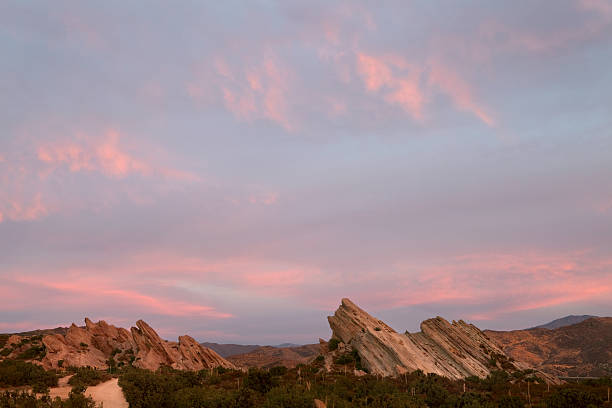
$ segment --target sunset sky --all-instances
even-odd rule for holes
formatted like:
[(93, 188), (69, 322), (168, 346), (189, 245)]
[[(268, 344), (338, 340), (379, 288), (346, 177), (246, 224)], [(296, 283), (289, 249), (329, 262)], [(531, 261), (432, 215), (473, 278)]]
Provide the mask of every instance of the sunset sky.
[(612, 0), (483, 1), (178, 1), (0, 1), (0, 333), (82, 323), (85, 316), (127, 328), (142, 318), (169, 340), (186, 333), (202, 341), (269, 344), (285, 342), (312, 343), (331, 334), (326, 319), (346, 296), (398, 330), (417, 331), (420, 320), (438, 315), (496, 329), (526, 328), (569, 314), (612, 315)]

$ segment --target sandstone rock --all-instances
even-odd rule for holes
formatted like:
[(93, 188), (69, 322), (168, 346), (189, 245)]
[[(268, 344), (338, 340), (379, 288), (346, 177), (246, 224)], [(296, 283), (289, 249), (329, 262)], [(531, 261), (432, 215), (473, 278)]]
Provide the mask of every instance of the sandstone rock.
[(18, 335), (11, 335), (8, 339), (5, 345), (5, 347), (12, 347), (19, 344), (22, 340), (22, 337)]
[(154, 370), (164, 365), (177, 369), (196, 370), (221, 366), (227, 368), (236, 368), (233, 364), (223, 358), (213, 351), (199, 344), (192, 338), (188, 336), (181, 336), (178, 343), (165, 341), (146, 323), (140, 319), (130, 331), (123, 328), (118, 328), (103, 321), (95, 323), (86, 317), (84, 327), (79, 327), (73, 324), (67, 331), (65, 335), (57, 334), (43, 336), (43, 343), (46, 348), (46, 354), (41, 363), (45, 368), (52, 368), (72, 366), (79, 367), (89, 366), (99, 369), (107, 368), (110, 357), (117, 361), (124, 362), (133, 361), (133, 365), (140, 368)]
[(314, 407), (317, 408), (327, 408), (326, 404), (322, 401), (318, 399), (314, 399)]
[(459, 379), (474, 375), (483, 378), (498, 367), (490, 365), (492, 361), (502, 361), (510, 371), (528, 367), (524, 364), (510, 361), (503, 351), (481, 331), (476, 327), (462, 321), (450, 323), (441, 317), (430, 319), (421, 323), (421, 332), (400, 334), (384, 323), (368, 314), (348, 299), (343, 299), (342, 303), (333, 316), (327, 317), (334, 337), (341, 341), (339, 350), (343, 343), (351, 349), (355, 348), (360, 356), (363, 367), (373, 374), (388, 376), (394, 376), (419, 369), (427, 373), (433, 373), (453, 379)]

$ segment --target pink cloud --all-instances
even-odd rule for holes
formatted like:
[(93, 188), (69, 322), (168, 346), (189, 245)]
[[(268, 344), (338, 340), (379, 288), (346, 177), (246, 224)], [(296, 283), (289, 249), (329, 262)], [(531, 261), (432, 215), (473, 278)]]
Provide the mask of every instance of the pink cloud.
[(424, 99), (418, 86), (418, 82), (414, 80), (401, 79), (397, 83), (396, 88), (385, 96), (386, 101), (392, 104), (394, 103), (399, 105), (406, 111), (411, 113), (415, 119), (423, 119), (422, 108)]
[(126, 289), (108, 279), (91, 276), (87, 277), (78, 277), (74, 276), (69, 280), (64, 280), (60, 277), (53, 277), (52, 279), (34, 278), (23, 276), (14, 279), (19, 283), (52, 289), (63, 295), (69, 293), (70, 299), (64, 299), (64, 303), (86, 304), (111, 302), (128, 305), (142, 311), (151, 311), (162, 315), (173, 316), (200, 316), (214, 318), (231, 318), (231, 314), (217, 311), (214, 307), (184, 301), (149, 295), (132, 289)]
[(438, 61), (432, 61), (431, 68), (429, 75), (429, 83), (439, 88), (450, 96), (455, 104), (458, 108), (472, 113), (483, 122), (490, 126), (494, 126), (495, 122), (491, 115), (487, 113), (485, 108), (476, 103), (469, 86), (460, 78), (452, 71)]
[(381, 91), (384, 93), (383, 100), (390, 104), (399, 106), (418, 120), (423, 119), (422, 111), (425, 100), (419, 82), (419, 74), (420, 70), (416, 69), (403, 58), (401, 56), (392, 54), (381, 57), (376, 57), (362, 53), (357, 53), (357, 69), (362, 78), (367, 90), (374, 93)]
[(398, 265), (400, 270), (417, 268), (418, 272), (416, 277), (404, 283), (403, 289), (384, 294), (389, 307), (395, 307), (422, 304), (448, 303), (470, 305), (488, 305), (491, 312), (477, 315), (482, 319), (491, 319), (510, 312), (538, 309), (581, 301), (609, 299), (612, 295), (612, 276), (609, 272), (612, 267), (612, 258), (602, 258), (585, 251), (564, 253), (488, 254), (472, 254), (455, 257), (437, 265), (422, 265), (418, 266)]
[(185, 181), (195, 181), (199, 178), (194, 174), (153, 164), (144, 160), (135, 157), (120, 146), (121, 135), (116, 130), (109, 130), (103, 137), (98, 138), (82, 135), (77, 136), (75, 140), (71, 140), (40, 144), (37, 150), (37, 156), (40, 161), (51, 166), (49, 172), (60, 166), (65, 165), (72, 172), (99, 172), (111, 178), (124, 178), (132, 174), (138, 174), (144, 176), (152, 176), (157, 175), (163, 178)]
[(231, 66), (225, 58), (219, 57), (214, 58), (212, 66), (214, 72), (212, 77), (205, 72), (199, 73), (197, 79), (188, 83), (187, 90), (190, 96), (196, 100), (201, 100), (207, 96), (204, 89), (212, 84), (220, 95), (226, 109), (240, 120), (251, 121), (257, 119), (267, 119), (278, 124), (289, 131), (295, 130), (295, 123), (289, 108), (288, 100), (290, 89), (290, 74), (288, 69), (282, 65), (278, 57), (269, 52), (263, 57), (252, 64), (244, 62), (238, 67)]
[(394, 81), (394, 78), (389, 67), (381, 60), (371, 56), (360, 53), (357, 55), (358, 61), (358, 71), (362, 76), (367, 89), (370, 91), (378, 91), (382, 86), (387, 85)]
[(37, 193), (33, 198), (29, 200), (18, 197), (10, 197), (6, 196), (6, 193), (0, 193), (0, 224), (5, 218), (14, 221), (34, 221), (47, 215), (50, 211), (47, 205), (43, 201), (41, 193)]

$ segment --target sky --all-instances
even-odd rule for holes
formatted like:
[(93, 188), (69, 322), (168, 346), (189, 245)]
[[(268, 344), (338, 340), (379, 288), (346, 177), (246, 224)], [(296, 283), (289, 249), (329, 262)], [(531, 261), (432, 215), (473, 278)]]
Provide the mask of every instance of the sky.
[(480, 1), (200, 1), (4, 1), (0, 3), (0, 333), (82, 323), (85, 316), (127, 328), (142, 318), (168, 340), (187, 333), (202, 341), (249, 344), (311, 343), (331, 335), (326, 319), (346, 296), (399, 331), (417, 331), (421, 320), (436, 316), (466, 320), (482, 328), (515, 329), (534, 326), (568, 314), (612, 315), (612, 0)]

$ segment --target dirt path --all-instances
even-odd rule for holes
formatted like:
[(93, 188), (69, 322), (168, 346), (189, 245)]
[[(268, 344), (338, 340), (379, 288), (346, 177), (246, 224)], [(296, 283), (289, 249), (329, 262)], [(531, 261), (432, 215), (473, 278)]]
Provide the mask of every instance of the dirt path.
[(85, 396), (91, 396), (97, 404), (102, 403), (104, 408), (128, 408), (128, 404), (118, 383), (118, 379), (115, 378), (96, 386), (88, 387), (85, 392)]
[(67, 383), (72, 376), (73, 375), (69, 375), (59, 379), (57, 387), (50, 388), (50, 392), (49, 394), (52, 399), (56, 397), (60, 397), (62, 399), (67, 399), (72, 387)]

